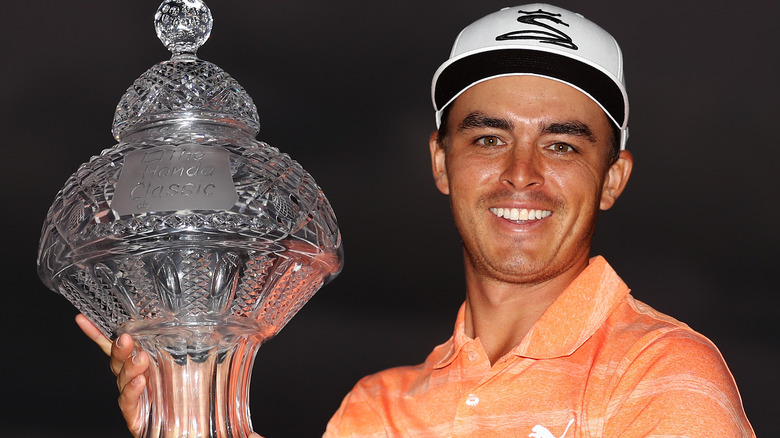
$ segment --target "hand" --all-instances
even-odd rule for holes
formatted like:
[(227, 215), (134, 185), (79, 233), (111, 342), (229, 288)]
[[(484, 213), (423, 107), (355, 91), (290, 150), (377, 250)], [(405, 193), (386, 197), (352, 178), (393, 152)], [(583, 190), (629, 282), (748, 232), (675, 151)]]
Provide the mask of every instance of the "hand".
[[(146, 383), (145, 373), (149, 365), (149, 357), (142, 349), (134, 353), (134, 345), (131, 337), (126, 334), (122, 335), (113, 343), (100, 332), (83, 314), (78, 314), (75, 321), (82, 331), (99, 346), (104, 353), (110, 357), (110, 366), (112, 371), (117, 378), (117, 384), (120, 394), (118, 401), (123, 416), (131, 433), (137, 438), (140, 433), (143, 419), (143, 404), (141, 400)], [(264, 438), (255, 433), (251, 433), (249, 438)]]
[(129, 429), (134, 437), (138, 437), (144, 421), (142, 397), (146, 383), (146, 378), (144, 374), (147, 370), (149, 365), (149, 356), (143, 351), (134, 349), (133, 339), (127, 334), (120, 335), (113, 343), (107, 338), (84, 315), (80, 314), (76, 316), (76, 322), (80, 329), (101, 348), (103, 352), (110, 357), (110, 367), (117, 379), (117, 384), (120, 394), (118, 401), (121, 411)]

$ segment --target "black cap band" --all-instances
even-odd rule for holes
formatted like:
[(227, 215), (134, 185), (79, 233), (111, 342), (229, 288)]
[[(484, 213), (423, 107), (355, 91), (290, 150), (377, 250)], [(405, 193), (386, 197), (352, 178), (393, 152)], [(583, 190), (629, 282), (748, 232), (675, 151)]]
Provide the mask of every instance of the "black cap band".
[(512, 48), (486, 51), (468, 56), (454, 62), (443, 70), (436, 81), (434, 99), (437, 110), (441, 110), (453, 97), (474, 83), (489, 77), (512, 74), (530, 74), (551, 77), (576, 86), (584, 91), (597, 101), (614, 120), (618, 122), (620, 129), (625, 123), (625, 106), (624, 97), (618, 85), (603, 72), (589, 65), (571, 58), (553, 53), (534, 50)]

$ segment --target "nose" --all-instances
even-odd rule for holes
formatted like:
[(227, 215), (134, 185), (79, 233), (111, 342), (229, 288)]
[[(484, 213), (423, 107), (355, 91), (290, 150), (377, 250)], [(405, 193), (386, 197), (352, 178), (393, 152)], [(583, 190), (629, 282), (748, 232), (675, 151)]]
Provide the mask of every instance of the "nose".
[(542, 159), (540, 152), (534, 147), (530, 146), (522, 146), (518, 145), (507, 151), (502, 164), (503, 165), (500, 177), (501, 183), (512, 187), (516, 189), (530, 188), (534, 186), (541, 187), (544, 183), (544, 177)]

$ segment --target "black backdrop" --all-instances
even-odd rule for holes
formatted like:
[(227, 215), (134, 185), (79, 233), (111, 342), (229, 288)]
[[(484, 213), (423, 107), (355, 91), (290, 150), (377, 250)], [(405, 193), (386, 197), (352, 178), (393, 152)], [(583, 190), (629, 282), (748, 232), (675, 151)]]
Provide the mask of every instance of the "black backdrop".
[[(251, 402), (255, 429), (270, 437), (317, 437), (344, 395), (359, 377), (390, 366), (421, 362), (432, 346), (447, 338), (463, 294), (460, 245), (450, 219), (446, 199), (435, 191), (429, 172), (427, 138), (435, 123), (429, 101), (430, 77), (447, 55), (457, 32), (472, 20), (506, 5), (503, 1), (447, 2), (400, 0), (387, 4), (352, 0), (277, 2), (210, 0), (216, 26), (199, 56), (224, 68), (242, 84), (258, 105), (263, 126), (259, 137), (293, 156), (317, 179), (337, 213), (345, 244), (346, 264), (341, 276), (321, 290), (278, 336), (260, 349), (253, 374)], [(629, 148), (637, 161), (629, 187), (615, 208), (602, 216), (594, 251), (605, 255), (640, 299), (689, 323), (716, 342), (730, 365), (741, 390), (747, 413), (760, 437), (780, 436), (777, 415), (778, 286), (769, 279), (777, 272), (778, 227), (777, 166), (778, 39), (774, 31), (780, 6), (754, 0), (726, 6), (718, 2), (688, 1), (622, 2), (565, 0), (558, 4), (581, 12), (617, 36), (625, 55), (631, 112)], [(0, 413), (3, 437), (128, 437), (115, 403), (116, 389), (105, 358), (75, 327), (71, 305), (40, 284), (34, 267), (40, 226), (55, 193), (80, 163), (115, 143), (109, 132), (114, 108), (126, 88), (148, 67), (168, 57), (151, 26), (158, 1), (43, 1), (4, 3), (0, 30), (3, 230), (2, 398), (6, 406)]]

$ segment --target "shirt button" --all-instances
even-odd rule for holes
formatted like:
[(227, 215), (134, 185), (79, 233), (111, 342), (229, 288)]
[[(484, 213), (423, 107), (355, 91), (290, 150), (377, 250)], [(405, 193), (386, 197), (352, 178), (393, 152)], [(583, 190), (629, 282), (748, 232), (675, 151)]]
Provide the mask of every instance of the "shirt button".
[(480, 400), (478, 396), (474, 394), (469, 394), (466, 400), (466, 404), (473, 407), (477, 405), (478, 404)]
[(474, 361), (476, 361), (478, 358), (478, 354), (474, 351), (473, 350), (468, 352), (468, 356), (469, 360)]

